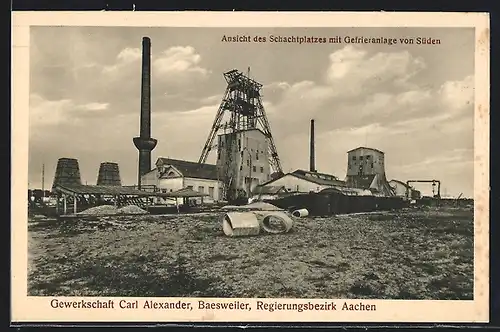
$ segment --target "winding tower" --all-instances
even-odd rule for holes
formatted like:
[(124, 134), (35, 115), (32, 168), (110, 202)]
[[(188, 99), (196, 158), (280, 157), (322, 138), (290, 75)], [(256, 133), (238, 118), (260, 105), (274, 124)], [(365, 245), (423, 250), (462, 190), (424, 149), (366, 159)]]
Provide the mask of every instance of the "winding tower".
[(235, 69), (223, 74), (227, 84), (225, 92), (198, 162), (205, 163), (212, 149), (217, 147), (217, 163), (219, 174), (219, 178), (223, 185), (222, 196), (228, 201), (236, 200), (245, 196), (250, 196), (254, 187), (270, 179), (283, 173), (277, 150), (273, 139), (269, 122), (262, 102), (261, 93), (262, 84), (249, 77), (249, 69), (247, 75)]

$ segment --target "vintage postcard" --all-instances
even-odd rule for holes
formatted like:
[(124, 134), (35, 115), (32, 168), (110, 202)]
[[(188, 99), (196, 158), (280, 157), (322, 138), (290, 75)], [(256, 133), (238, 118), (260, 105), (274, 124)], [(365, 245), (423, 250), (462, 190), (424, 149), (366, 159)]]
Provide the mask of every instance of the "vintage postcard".
[(12, 322), (380, 322), (488, 322), (489, 305), (489, 15), (484, 13), (403, 13), (87, 12), (18, 12), (13, 14), (12, 203)]

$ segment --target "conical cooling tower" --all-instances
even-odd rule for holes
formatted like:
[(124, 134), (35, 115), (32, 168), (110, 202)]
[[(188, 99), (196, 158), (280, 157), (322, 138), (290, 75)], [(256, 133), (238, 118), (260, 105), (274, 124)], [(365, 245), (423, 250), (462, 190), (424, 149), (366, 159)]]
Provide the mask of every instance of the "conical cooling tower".
[(97, 185), (104, 185), (121, 186), (121, 182), (119, 170), (119, 167), (117, 163), (108, 162), (104, 162), (100, 164), (97, 182)]
[(77, 159), (69, 158), (60, 158), (58, 161), (54, 179), (52, 189), (53, 191), (57, 185), (71, 185), (76, 184), (81, 185), (81, 179), (78, 161)]

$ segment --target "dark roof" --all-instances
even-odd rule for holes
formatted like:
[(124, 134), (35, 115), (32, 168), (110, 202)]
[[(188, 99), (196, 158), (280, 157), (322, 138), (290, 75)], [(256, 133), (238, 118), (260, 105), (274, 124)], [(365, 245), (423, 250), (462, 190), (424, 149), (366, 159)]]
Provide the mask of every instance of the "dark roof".
[(166, 196), (171, 197), (197, 197), (208, 196), (208, 194), (198, 192), (188, 188), (184, 188), (173, 192), (167, 193)]
[(55, 191), (68, 194), (74, 194), (81, 195), (85, 194), (98, 195), (124, 195), (147, 196), (164, 196), (164, 194), (144, 191), (129, 187), (116, 186), (98, 185), (87, 185), (69, 184), (67, 185), (56, 185)]
[(384, 152), (380, 150), (374, 148), (364, 147), (359, 147), (348, 151), (347, 153), (348, 153), (361, 149), (363, 149), (375, 151), (379, 153), (384, 154)]
[(159, 157), (156, 164), (161, 161), (165, 165), (170, 165), (174, 167), (182, 173), (184, 177), (198, 178), (205, 179), (218, 180), (218, 174), (216, 165), (208, 164), (203, 164), (196, 162), (166, 158)]
[(321, 185), (329, 185), (341, 186), (345, 184), (345, 182), (332, 175), (324, 173), (312, 172), (299, 169), (289, 174), (296, 177), (315, 183)]
[(262, 186), (258, 186), (254, 189), (254, 193), (261, 194), (276, 194), (281, 190), (283, 189), (284, 191), (285, 187), (283, 186), (275, 186), (269, 185), (271, 186), (260, 185)]

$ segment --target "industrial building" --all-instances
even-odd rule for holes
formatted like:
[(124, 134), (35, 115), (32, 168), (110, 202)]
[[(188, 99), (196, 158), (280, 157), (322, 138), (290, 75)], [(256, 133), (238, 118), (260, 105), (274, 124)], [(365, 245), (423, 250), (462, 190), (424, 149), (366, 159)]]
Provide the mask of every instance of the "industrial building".
[[(143, 187), (147, 187), (154, 186), (158, 192), (167, 193), (175, 192), (181, 189), (187, 188), (203, 194), (207, 194), (207, 197), (203, 197), (203, 201), (207, 203), (219, 201), (221, 196), (221, 184), (218, 177), (217, 165), (209, 164), (200, 164), (195, 162), (166, 158), (160, 158), (157, 159), (155, 168), (141, 177), (141, 182)], [(202, 197), (197, 199), (201, 201)]]
[(217, 163), (219, 178), (222, 184), (222, 191), (221, 196), (225, 200), (234, 202), (247, 199), (255, 187), (269, 180), (275, 175), (283, 174), (277, 151), (271, 132), (270, 126), (264, 109), (260, 91), (263, 85), (249, 77), (249, 69), (247, 75), (234, 69), (223, 74), (227, 84), (225, 92), (198, 162), (204, 165), (211, 150), (217, 148)]
[[(218, 136), (217, 167), (219, 171), (219, 178), (222, 180), (229, 164), (228, 159), (232, 157), (232, 161), (234, 169), (232, 180), (234, 183), (235, 187), (244, 189), (248, 197), (257, 186), (270, 180), (271, 171), (268, 154), (268, 144), (265, 134), (259, 129), (248, 129), (239, 131), (232, 134), (223, 134)], [(238, 143), (231, 146), (230, 140), (233, 140)], [(230, 152), (232, 156), (227, 156)]]
[(403, 182), (395, 179), (392, 179), (389, 183), (394, 192), (395, 196), (404, 198), (406, 199), (408, 194), (408, 197), (414, 200), (422, 198), (421, 197), (421, 192), (417, 190)]
[(392, 197), (394, 194), (386, 178), (385, 171), (385, 167), (384, 152), (376, 149), (365, 147), (359, 147), (352, 150), (348, 151), (348, 158), (346, 184), (349, 187), (364, 189), (371, 189), (374, 193)]
[(287, 192), (304, 193), (315, 192), (319, 192), (327, 188), (337, 187), (338, 186), (345, 187), (345, 182), (332, 175), (322, 173), (307, 171), (299, 169), (293, 172), (288, 173), (278, 178), (262, 184), (263, 187), (271, 186), (276, 187), (284, 187)]

